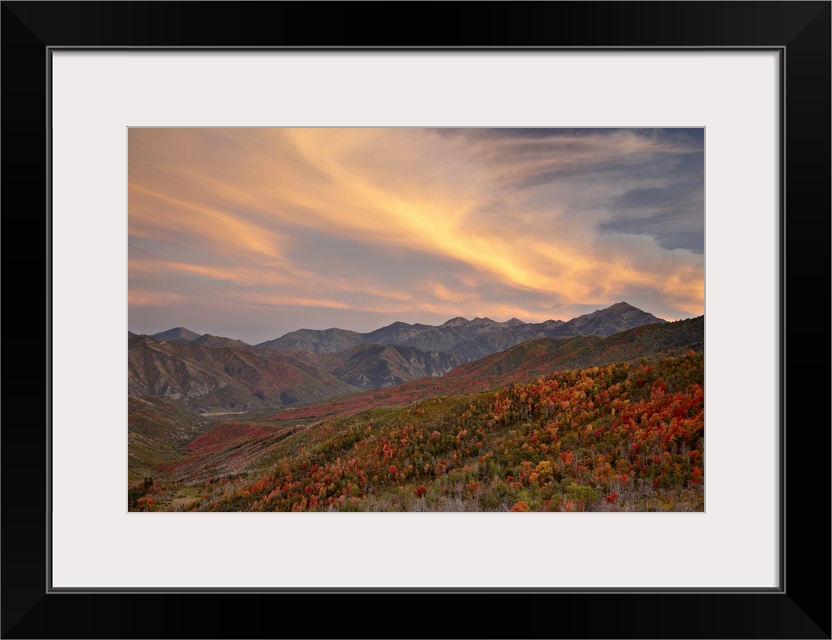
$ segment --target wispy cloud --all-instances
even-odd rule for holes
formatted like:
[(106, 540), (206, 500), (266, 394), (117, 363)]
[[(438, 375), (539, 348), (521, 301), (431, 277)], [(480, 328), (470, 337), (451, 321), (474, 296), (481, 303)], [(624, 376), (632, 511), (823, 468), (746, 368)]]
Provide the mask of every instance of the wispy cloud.
[(452, 315), (547, 319), (591, 303), (600, 306), (624, 299), (658, 315), (674, 319), (702, 313), (704, 296), (703, 140), (700, 130), (354, 129), (130, 129), (129, 192), (131, 327), (141, 331), (186, 324), (196, 314), (211, 332), (264, 340), (296, 328), (298, 306), (322, 309), (321, 325), (335, 318), (355, 322), (346, 328), (369, 330), (390, 319), (439, 323)]
[(184, 297), (180, 294), (161, 291), (154, 291), (130, 289), (128, 296), (130, 306), (153, 307), (169, 307), (178, 305), (184, 302)]

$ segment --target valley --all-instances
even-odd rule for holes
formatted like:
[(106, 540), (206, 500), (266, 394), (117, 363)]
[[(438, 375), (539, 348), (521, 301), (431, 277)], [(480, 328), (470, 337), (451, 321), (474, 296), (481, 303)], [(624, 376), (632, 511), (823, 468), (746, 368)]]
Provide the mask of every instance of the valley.
[(536, 339), (593, 338), (609, 336), (631, 328), (666, 324), (663, 320), (622, 302), (566, 322), (557, 321), (529, 324), (513, 319), (501, 324), (487, 318), (455, 318), (437, 327), (399, 322), (363, 335), (339, 329), (297, 331), (257, 345), (196, 332), (180, 327), (152, 335), (128, 334), (128, 382), (130, 396), (163, 396), (180, 401), (199, 413), (282, 408), (315, 403), (361, 390), (394, 387), (420, 378), (444, 376), (462, 365)]
[(128, 505), (131, 511), (696, 511), (704, 510), (704, 317), (667, 323), (623, 302), (567, 322), (553, 321), (536, 324), (455, 318), (437, 327), (399, 323), (365, 334), (336, 329), (298, 331), (260, 345), (200, 334), (181, 327), (150, 336), (129, 334)]

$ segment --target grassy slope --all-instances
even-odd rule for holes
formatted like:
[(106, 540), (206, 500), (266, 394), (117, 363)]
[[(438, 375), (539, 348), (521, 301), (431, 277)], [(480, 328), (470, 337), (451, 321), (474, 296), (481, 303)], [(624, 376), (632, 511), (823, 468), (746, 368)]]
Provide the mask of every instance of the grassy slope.
[[(687, 355), (639, 365), (621, 364), (560, 373), (526, 384), (489, 392), (431, 399), (406, 407), (373, 409), (300, 428), (235, 425), (228, 447), (206, 435), (196, 439), (191, 447), (207, 452), (213, 445), (225, 460), (244, 447), (261, 452), (231, 473), (205, 481), (211, 470), (198, 464), (189, 470), (191, 481), (201, 483), (191, 499), (173, 506), (186, 509), (229, 511), (255, 510), (703, 510), (703, 354), (691, 352)], [(160, 487), (157, 508), (171, 508), (164, 498), (169, 488)], [(212, 465), (216, 458), (206, 454), (202, 462)]]
[(178, 401), (162, 397), (129, 397), (128, 402), (128, 476), (130, 481), (137, 481), (149, 476), (159, 475), (162, 469), (187, 456), (185, 445), (199, 435), (207, 426), (207, 422)]
[(128, 380), (130, 392), (138, 396), (161, 395), (180, 398), (191, 408), (198, 411), (207, 411), (227, 409), (253, 409), (317, 402), (341, 394), (355, 392), (355, 388), (337, 379), (323, 370), (305, 354), (295, 354), (264, 348), (247, 347), (243, 348), (231, 347), (213, 348), (194, 343), (165, 343), (143, 336), (132, 339), (129, 354)]

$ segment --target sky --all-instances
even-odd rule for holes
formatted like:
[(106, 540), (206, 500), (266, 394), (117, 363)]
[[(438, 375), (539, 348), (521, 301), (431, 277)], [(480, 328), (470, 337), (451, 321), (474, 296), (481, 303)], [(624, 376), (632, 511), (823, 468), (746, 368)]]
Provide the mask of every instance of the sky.
[(198, 128), (130, 128), (128, 136), (129, 330), (150, 334), (178, 326), (257, 344), (297, 329), (341, 328), (365, 332), (399, 321), (437, 325), (456, 316), (539, 322), (548, 319), (567, 319), (624, 301), (670, 321), (704, 314), (704, 133), (703, 129)]

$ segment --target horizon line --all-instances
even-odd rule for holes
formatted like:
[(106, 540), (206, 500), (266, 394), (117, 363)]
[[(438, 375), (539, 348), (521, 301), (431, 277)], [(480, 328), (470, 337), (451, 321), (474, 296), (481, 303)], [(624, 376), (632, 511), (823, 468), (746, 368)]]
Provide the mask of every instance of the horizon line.
[(198, 337), (209, 336), (240, 341), (250, 346), (254, 346), (282, 338), (287, 335), (301, 331), (329, 331), (334, 330), (347, 331), (362, 335), (368, 334), (388, 327), (398, 323), (414, 326), (419, 325), (436, 328), (440, 328), (452, 320), (461, 319), (470, 322), (477, 320), (489, 320), (497, 324), (504, 324), (513, 320), (517, 320), (523, 324), (542, 324), (546, 322), (556, 322), (567, 323), (578, 318), (608, 309), (622, 302), (638, 310), (651, 315), (667, 323), (704, 317), (704, 313), (697, 315), (692, 315), (686, 318), (677, 318), (673, 319), (661, 317), (634, 306), (625, 301), (621, 301), (566, 320), (551, 318), (538, 322), (528, 322), (515, 316), (504, 321), (498, 321), (486, 316), (477, 316), (470, 320), (463, 316), (455, 316), (437, 325), (432, 325), (420, 322), (407, 322), (398, 320), (369, 331), (360, 331), (334, 326), (323, 329), (311, 329), (307, 327), (302, 327), (288, 331), (276, 337), (267, 339), (257, 343), (250, 343), (238, 338), (207, 332), (200, 333), (182, 325), (174, 326), (151, 333), (133, 331), (128, 325), (128, 332), (138, 336), (144, 335), (150, 337), (177, 329), (182, 329), (198, 334)]

